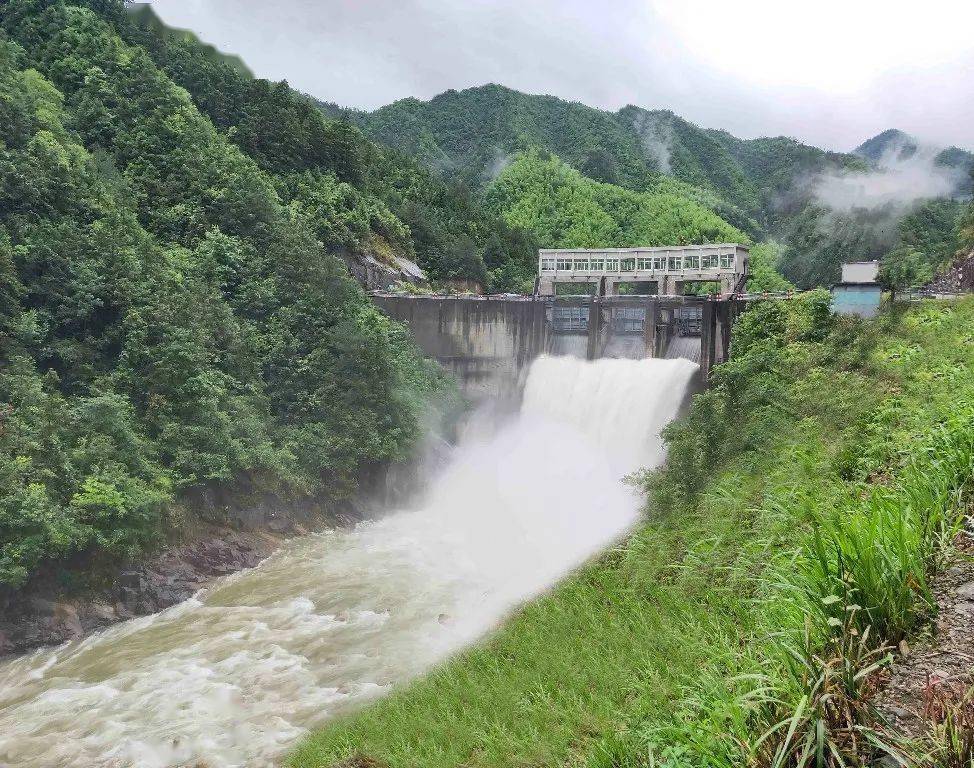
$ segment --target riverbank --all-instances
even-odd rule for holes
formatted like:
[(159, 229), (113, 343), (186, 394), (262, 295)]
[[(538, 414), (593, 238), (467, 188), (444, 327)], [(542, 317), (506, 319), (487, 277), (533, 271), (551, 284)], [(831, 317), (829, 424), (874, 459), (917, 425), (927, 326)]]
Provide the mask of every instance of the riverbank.
[(127, 561), (101, 557), (80, 557), (73, 563), (48, 570), (18, 589), (0, 586), (0, 659), (39, 648), (82, 638), (98, 630), (137, 617), (151, 615), (184, 601), (217, 578), (257, 566), (290, 538), (328, 529), (347, 529), (406, 500), (421, 489), (424, 478), (447, 460), (450, 446), (432, 434), (409, 460), (376, 467), (360, 483), (362, 490), (352, 498), (339, 503), (322, 497), (288, 497), (254, 490), (244, 479), (230, 486), (209, 485), (185, 493), (168, 513), (180, 523), (172, 529), (168, 539), (143, 557)]
[[(974, 301), (916, 306), (868, 324), (829, 319), (826, 296), (763, 306), (745, 316), (735, 330), (735, 359), (718, 372), (713, 388), (698, 396), (686, 417), (667, 432), (670, 455), (665, 471), (640, 478), (652, 499), (649, 516), (632, 537), (515, 614), (492, 638), (360, 712), (331, 723), (309, 737), (289, 760), (295, 768), (336, 765), (348, 760), (392, 766), (561, 766), (624, 767), (744, 764), (750, 760), (797, 759), (802, 748), (822, 749), (824, 764), (872, 751), (848, 721), (867, 708), (888, 645), (910, 636), (935, 609), (929, 578), (937, 566), (936, 549), (957, 519), (970, 472), (968, 457), (974, 390), (970, 374), (974, 359)], [(850, 687), (840, 687), (843, 667), (862, 673)]]
[(238, 497), (209, 488), (184, 499), (181, 506), (186, 508), (178, 535), (144, 559), (120, 563), (94, 559), (78, 563), (73, 569), (47, 573), (19, 589), (0, 590), (0, 658), (85, 637), (90, 633), (122, 621), (158, 612), (184, 601), (218, 577), (256, 566), (290, 537), (329, 527), (352, 525), (363, 517), (363, 507), (349, 503), (338, 509), (311, 499), (291, 501), (269, 496), (244, 504)]

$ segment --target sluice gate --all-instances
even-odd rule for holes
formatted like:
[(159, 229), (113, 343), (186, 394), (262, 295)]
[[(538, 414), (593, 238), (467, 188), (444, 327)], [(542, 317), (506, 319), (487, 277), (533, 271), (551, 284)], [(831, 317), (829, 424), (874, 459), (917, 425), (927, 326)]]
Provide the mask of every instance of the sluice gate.
[[(546, 297), (546, 322), (549, 334), (553, 337), (584, 334), (586, 338), (585, 356), (589, 359), (604, 357), (687, 357), (700, 364), (704, 377), (708, 376), (712, 367), (726, 360), (729, 354), (730, 327), (740, 308), (734, 298), (715, 299), (693, 296), (654, 296), (572, 296)], [(642, 340), (641, 346), (630, 343), (634, 338)], [(675, 348), (681, 354), (670, 354)]]
[(458, 378), (465, 395), (475, 400), (513, 395), (520, 389), (532, 360), (543, 354), (569, 354), (590, 359), (606, 357), (686, 357), (700, 364), (703, 378), (729, 355), (731, 324), (744, 305), (735, 299), (694, 296), (538, 296), (532, 297), (422, 296), (372, 293), (372, 301), (388, 316), (407, 325), (423, 352), (439, 361)]

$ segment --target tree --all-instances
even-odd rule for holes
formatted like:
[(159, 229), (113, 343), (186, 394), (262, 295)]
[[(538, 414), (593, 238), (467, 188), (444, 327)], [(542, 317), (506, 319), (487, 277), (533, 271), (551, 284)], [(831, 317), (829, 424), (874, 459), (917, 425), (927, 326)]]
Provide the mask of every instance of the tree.
[(881, 285), (890, 291), (894, 297), (897, 292), (922, 285), (930, 281), (933, 276), (933, 271), (925, 254), (908, 245), (904, 245), (889, 252), (881, 259), (878, 280)]

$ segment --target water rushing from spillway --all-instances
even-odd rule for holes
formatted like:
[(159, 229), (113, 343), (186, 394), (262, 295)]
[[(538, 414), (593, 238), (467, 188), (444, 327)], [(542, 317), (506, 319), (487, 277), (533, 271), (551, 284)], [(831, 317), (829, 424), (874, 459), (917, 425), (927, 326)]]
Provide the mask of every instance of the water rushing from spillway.
[(306, 729), (407, 679), (492, 628), (511, 607), (546, 588), (571, 568), (619, 536), (635, 520), (640, 500), (621, 480), (626, 473), (661, 460), (660, 430), (676, 413), (696, 366), (685, 360), (604, 360), (588, 362), (562, 357), (537, 359), (529, 373), (520, 414), (504, 427), (469, 433), (419, 506), (354, 528), (294, 539), (256, 569), (222, 579), (190, 600), (156, 615), (129, 621), (82, 640), (0, 664), (0, 765), (15, 768), (123, 766), (158, 768), (204, 763), (209, 767), (274, 765)]

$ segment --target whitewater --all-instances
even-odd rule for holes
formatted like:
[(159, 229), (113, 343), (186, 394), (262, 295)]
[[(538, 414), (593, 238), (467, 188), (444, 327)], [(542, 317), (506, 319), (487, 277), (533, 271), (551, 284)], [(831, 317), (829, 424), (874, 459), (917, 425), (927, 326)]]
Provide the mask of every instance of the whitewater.
[(77, 641), (0, 663), (0, 765), (15, 768), (171, 768), (203, 761), (210, 768), (274, 766), (307, 730), (406, 681), (495, 628), (513, 608), (550, 587), (572, 569), (625, 534), (639, 515), (641, 499), (623, 478), (636, 469), (658, 465), (664, 456), (660, 430), (676, 415), (698, 366), (686, 360), (580, 360), (570, 357), (541, 357), (531, 365), (518, 414), (504, 424), (467, 430), (449, 462), (416, 505), (348, 529), (295, 538), (257, 568), (220, 579), (188, 601), (153, 616), (132, 620)]

